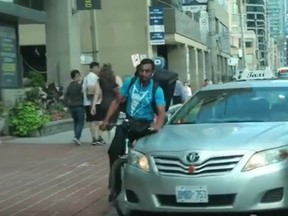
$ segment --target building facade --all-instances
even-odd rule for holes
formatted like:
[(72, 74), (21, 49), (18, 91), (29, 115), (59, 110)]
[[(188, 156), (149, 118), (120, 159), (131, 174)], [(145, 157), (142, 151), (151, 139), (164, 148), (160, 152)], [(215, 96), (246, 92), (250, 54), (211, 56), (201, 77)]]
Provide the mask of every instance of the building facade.
[(273, 42), (272, 46), (276, 43), (278, 47), (277, 48), (280, 54), (279, 56), (280, 60), (280, 64), (284, 66), (285, 64), (285, 58), (286, 54), (285, 45), (285, 6), (288, 2), (284, 0), (270, 0), (268, 1), (267, 2), (267, 12), (269, 21), (270, 33), (271, 37), (274, 38), (274, 42)]
[(263, 67), (267, 67), (268, 65), (268, 46), (266, 46), (270, 43), (269, 39), (270, 39), (267, 13), (267, 0), (246, 0), (247, 23), (247, 29), (255, 32), (257, 37), (257, 46), (256, 44), (257, 49), (256, 56), (257, 56), (258, 68)]
[(285, 1), (283, 0), (270, 0), (268, 1), (267, 2), (267, 11), (269, 22), (270, 31), (271, 37), (272, 37), (277, 40), (278, 38), (282, 39), (285, 33)]
[[(81, 55), (80, 42), (79, 25), (78, 18), (73, 17), (72, 8), (75, 8), (75, 1), (41, 0), (32, 0), (28, 1), (22, 0), (0, 0), (0, 31), (1, 39), (0, 48), (1, 56), (5, 56), (0, 60), (1, 90), (2, 101), (8, 104), (24, 92), (22, 91), (23, 84), (24, 68), (28, 68), (32, 71), (35, 71), (35, 67), (28, 60), (32, 53), (35, 54), (31, 59), (38, 63), (37, 57), (43, 60), (43, 69), (47, 73), (49, 82), (55, 82), (67, 85), (70, 81), (70, 72), (71, 68), (80, 68), (80, 53)], [(44, 51), (35, 45), (45, 48)], [(27, 54), (27, 47), (31, 49)]]
[[(78, 10), (75, 0), (30, 0), (30, 4), (23, 6), (26, 1), (18, 0), (6, 2), (0, 1), (0, 13), (8, 16), (3, 21), (7, 24), (12, 16), (14, 20), (13, 24), (17, 35), (17, 43), (19, 57), (17, 73), (20, 80), (25, 73), (33, 70), (47, 73), (47, 81), (58, 83), (65, 86), (70, 82), (70, 75), (69, 71), (73, 68), (80, 69), (84, 76), (88, 69), (88, 63), (94, 60), (104, 63), (108, 62), (112, 64), (116, 73), (122, 76), (133, 74), (135, 68), (130, 57), (135, 54), (152, 58), (159, 56), (166, 58), (165, 68), (178, 72), (181, 80), (191, 82), (194, 91), (202, 87), (203, 79), (208, 78), (216, 82), (221, 80), (221, 76), (229, 76), (230, 70), (227, 61), (230, 57), (229, 15), (223, 0), (203, 1), (206, 10), (193, 14), (183, 11), (182, 0), (159, 1), (149, 0), (145, 1), (125, 0), (118, 1), (112, 0), (102, 0), (101, 10)], [(151, 32), (151, 9), (160, 7), (163, 9), (163, 27), (164, 40), (159, 44), (152, 43)], [(208, 18), (208, 14), (213, 15), (212, 23)], [(21, 81), (18, 82), (17, 87), (21, 87)], [(30, 9), (35, 7), (39, 9)], [(19, 16), (23, 16), (20, 20)]]
[(255, 70), (257, 65), (256, 52), (256, 35), (254, 31), (247, 31), (247, 16), (245, 2), (242, 0), (231, 0), (229, 5), (230, 17), (230, 26), (231, 38), (232, 44), (231, 42), (232, 65), (235, 66), (235, 71), (239, 70), (241, 71), (246, 68), (250, 70)]
[(0, 0), (0, 83), (1, 81), (0, 88), (1, 93), (0, 94), (1, 100), (6, 100), (2, 96), (3, 94), (8, 95), (6, 98), (9, 99), (11, 94), (14, 95), (18, 88), (22, 87), (22, 63), (20, 51), (19, 46), (19, 32), (18, 25), (23, 24), (35, 24), (37, 23), (42, 24), (46, 23), (47, 19), (46, 14), (41, 11), (42, 8), (34, 1), (30, 1), (29, 4), (23, 4), (26, 2), (20, 1), (4, 0)]

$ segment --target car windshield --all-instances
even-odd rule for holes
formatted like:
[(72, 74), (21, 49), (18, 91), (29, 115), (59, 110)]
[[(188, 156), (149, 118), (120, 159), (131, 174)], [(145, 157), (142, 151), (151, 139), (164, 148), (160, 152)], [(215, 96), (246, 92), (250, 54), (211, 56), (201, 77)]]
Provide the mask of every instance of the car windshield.
[(270, 87), (268, 88), (256, 87), (254, 88), (246, 88), (200, 91), (189, 100), (173, 117), (170, 122), (170, 124), (192, 124), (215, 123), (247, 122), (267, 122), (288, 121), (288, 87)]

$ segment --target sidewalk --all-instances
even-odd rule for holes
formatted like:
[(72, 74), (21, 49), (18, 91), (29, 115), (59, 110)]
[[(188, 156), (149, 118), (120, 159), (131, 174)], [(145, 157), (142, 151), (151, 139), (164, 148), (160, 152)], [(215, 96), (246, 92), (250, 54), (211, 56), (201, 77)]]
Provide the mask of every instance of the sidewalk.
[(83, 143), (80, 147), (75, 145), (70, 141), (73, 137), (72, 132), (66, 132), (51, 136), (35, 138), (18, 138), (3, 140), (0, 146), (0, 216), (87, 216), (101, 216), (106, 215), (112, 211), (107, 197), (108, 167), (107, 152), (108, 146), (94, 146), (90, 145), (91, 140), (88, 129), (83, 130)]
[[(33, 138), (7, 138), (3, 140), (2, 141), (3, 144), (4, 142), (8, 144), (10, 143), (17, 144), (71, 144), (73, 143), (72, 140), (74, 136), (73, 131), (68, 131), (70, 132), (65, 132), (49, 136)], [(83, 131), (81, 141), (82, 141), (84, 145), (90, 144), (91, 142), (90, 132), (88, 128), (85, 128)], [(103, 137), (105, 140), (110, 142), (109, 138), (106, 132), (105, 132)], [(113, 136), (113, 131), (111, 131), (111, 132)], [(1, 140), (1, 136), (0, 138)]]

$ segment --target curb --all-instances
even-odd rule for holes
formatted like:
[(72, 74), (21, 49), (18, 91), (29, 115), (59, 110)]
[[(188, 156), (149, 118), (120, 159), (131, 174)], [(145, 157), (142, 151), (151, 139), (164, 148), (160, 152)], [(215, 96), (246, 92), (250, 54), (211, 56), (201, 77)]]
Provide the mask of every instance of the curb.
[(15, 139), (15, 137), (11, 136), (3, 136), (1, 137), (0, 135), (0, 144), (2, 140), (2, 142), (5, 141), (9, 141)]

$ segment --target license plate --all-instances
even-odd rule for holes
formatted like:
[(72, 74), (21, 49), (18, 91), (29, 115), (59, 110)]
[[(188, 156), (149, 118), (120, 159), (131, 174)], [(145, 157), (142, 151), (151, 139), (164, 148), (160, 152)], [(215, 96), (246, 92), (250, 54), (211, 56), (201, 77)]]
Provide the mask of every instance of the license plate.
[(177, 186), (176, 189), (176, 201), (179, 203), (208, 203), (208, 193), (207, 186)]

